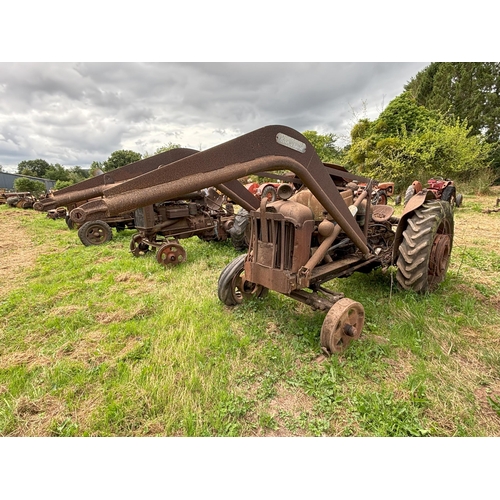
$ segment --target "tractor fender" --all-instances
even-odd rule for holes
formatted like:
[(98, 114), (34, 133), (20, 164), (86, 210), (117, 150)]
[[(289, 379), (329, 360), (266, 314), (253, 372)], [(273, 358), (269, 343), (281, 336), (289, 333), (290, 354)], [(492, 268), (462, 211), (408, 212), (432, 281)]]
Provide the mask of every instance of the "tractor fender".
[(432, 190), (424, 189), (414, 195), (408, 202), (405, 207), (402, 215), (397, 226), (393, 248), (392, 259), (393, 264), (395, 263), (398, 257), (398, 250), (403, 238), (403, 233), (408, 224), (408, 220), (414, 212), (417, 209), (421, 206), (428, 200), (436, 199), (435, 193)]

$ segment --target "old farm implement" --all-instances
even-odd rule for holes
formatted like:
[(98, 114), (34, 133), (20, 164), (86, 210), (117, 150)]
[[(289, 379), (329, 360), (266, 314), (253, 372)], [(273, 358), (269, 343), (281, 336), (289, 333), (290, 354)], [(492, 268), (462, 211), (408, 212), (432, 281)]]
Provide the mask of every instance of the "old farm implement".
[[(72, 220), (79, 224), (152, 205), (212, 186), (247, 211), (251, 228), (248, 252), (229, 263), (219, 276), (218, 297), (226, 305), (233, 306), (253, 297), (264, 297), (269, 289), (327, 313), (320, 334), (321, 347), (330, 352), (339, 352), (361, 335), (365, 317), (364, 308), (360, 303), (325, 287), (328, 281), (349, 276), (356, 272), (368, 272), (378, 267), (397, 266), (397, 282), (403, 289), (423, 292), (434, 289), (445, 278), (452, 248), (454, 229), (453, 212), (449, 203), (437, 199), (432, 191), (422, 191), (409, 200), (400, 218), (394, 217), (393, 208), (387, 205), (372, 205), (373, 180), (351, 174), (344, 169), (322, 163), (312, 146), (302, 134), (286, 126), (268, 126), (250, 133), (125, 182), (103, 189), (102, 197), (74, 209), (71, 213)], [(303, 185), (296, 193), (286, 189), (281, 198), (271, 203), (266, 196), (259, 199), (248, 191), (238, 179), (264, 171), (290, 171)], [(360, 193), (357, 187), (362, 183), (366, 185)]]

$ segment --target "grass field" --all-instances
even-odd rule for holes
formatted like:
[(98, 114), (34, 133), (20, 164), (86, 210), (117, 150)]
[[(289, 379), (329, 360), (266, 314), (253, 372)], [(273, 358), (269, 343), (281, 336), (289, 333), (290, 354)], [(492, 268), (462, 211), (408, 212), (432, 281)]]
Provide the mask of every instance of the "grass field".
[(325, 358), (319, 347), (319, 333), (325, 315), (271, 291), (267, 297), (229, 309), (217, 299), (217, 279), (223, 267), (239, 255), (230, 242), (207, 243), (195, 238), (183, 240), (189, 259), (178, 267), (162, 268), (152, 254), (135, 259), (128, 250), (133, 231), (114, 232), (112, 242), (99, 247), (84, 247), (62, 219), (52, 221), (39, 212), (0, 206), (1, 252), (0, 281), (0, 436), (500, 436), (500, 212), (482, 213), (483, 208), (494, 208), (498, 192), (481, 198), (466, 194), (463, 206), (455, 211), (455, 240), (448, 277), (435, 293), (421, 296), (397, 290), (394, 272), (377, 272), (329, 282), (328, 287), (364, 304), (366, 319), (363, 336), (343, 354)]

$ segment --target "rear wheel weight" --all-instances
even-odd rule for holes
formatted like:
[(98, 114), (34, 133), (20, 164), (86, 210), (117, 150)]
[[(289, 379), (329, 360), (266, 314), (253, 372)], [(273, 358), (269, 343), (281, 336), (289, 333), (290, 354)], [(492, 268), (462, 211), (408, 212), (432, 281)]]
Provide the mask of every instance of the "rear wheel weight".
[(453, 211), (450, 203), (437, 200), (427, 202), (415, 211), (408, 221), (408, 225), (403, 234), (403, 240), (398, 250), (397, 269), (396, 278), (400, 287), (405, 290), (410, 290), (423, 293), (434, 290), (445, 278), (449, 263), (453, 243), (454, 229)]

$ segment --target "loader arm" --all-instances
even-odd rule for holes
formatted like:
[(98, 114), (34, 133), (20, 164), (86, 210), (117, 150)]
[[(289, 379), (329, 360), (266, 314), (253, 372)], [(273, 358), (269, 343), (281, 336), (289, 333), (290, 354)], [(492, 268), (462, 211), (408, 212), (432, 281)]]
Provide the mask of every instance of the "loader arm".
[(179, 160), (169, 165), (168, 168), (162, 167), (114, 186), (106, 186), (103, 190), (102, 199), (91, 201), (71, 211), (71, 219), (78, 223), (110, 216), (156, 203), (211, 186), (219, 186), (221, 191), (231, 193), (231, 198), (246, 209), (258, 209), (258, 200), (252, 195), (244, 194), (245, 188), (236, 186), (237, 179), (263, 171), (288, 170), (292, 171), (312, 193), (362, 253), (366, 258), (371, 254), (366, 238), (336, 187), (328, 168), (322, 163), (313, 147), (303, 135), (295, 130), (285, 126), (275, 125), (262, 128), (222, 144)]
[(50, 210), (102, 196), (105, 187), (126, 181), (156, 169), (160, 166), (169, 164), (198, 152), (197, 150), (186, 148), (176, 148), (132, 163), (103, 174), (85, 180), (68, 187), (58, 190), (50, 194), (49, 197), (39, 200), (34, 204), (34, 208), (39, 211), (46, 211)]

